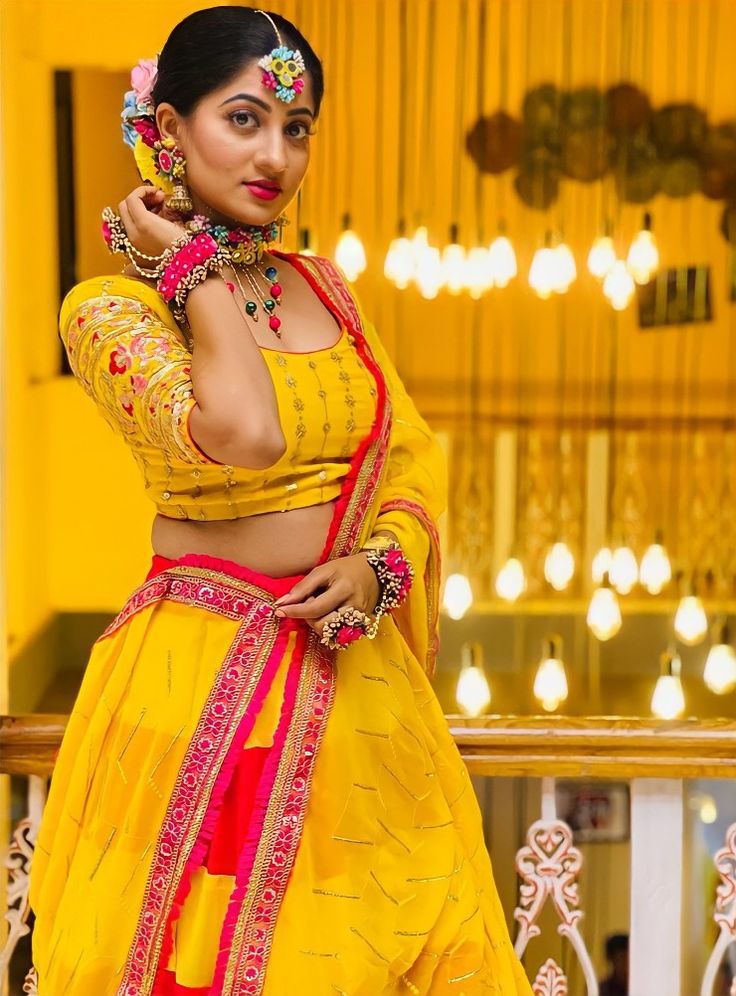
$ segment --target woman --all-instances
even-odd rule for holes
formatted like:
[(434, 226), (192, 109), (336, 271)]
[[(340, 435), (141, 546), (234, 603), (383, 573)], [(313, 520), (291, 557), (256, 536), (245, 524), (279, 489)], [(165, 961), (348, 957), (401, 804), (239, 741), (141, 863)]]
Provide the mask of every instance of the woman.
[(105, 215), (104, 237), (131, 260), (121, 274), (81, 281), (62, 302), (60, 330), (74, 373), (116, 431), (128, 442), (156, 506), (151, 570), (94, 646), (58, 757), (35, 853), (31, 882), (35, 964), (41, 996), (245, 994), (531, 993), (508, 936), (484, 845), (479, 807), (429, 681), (434, 658), (439, 560), (435, 522), (445, 502), (445, 465), (436, 441), (405, 392), (390, 360), (337, 269), (326, 259), (279, 252), (274, 246), (275, 222), (303, 181), (323, 90), (321, 64), (300, 32), (281, 16), (242, 7), (217, 7), (191, 14), (175, 28), (157, 60), (137, 66), (122, 118), (145, 184)]

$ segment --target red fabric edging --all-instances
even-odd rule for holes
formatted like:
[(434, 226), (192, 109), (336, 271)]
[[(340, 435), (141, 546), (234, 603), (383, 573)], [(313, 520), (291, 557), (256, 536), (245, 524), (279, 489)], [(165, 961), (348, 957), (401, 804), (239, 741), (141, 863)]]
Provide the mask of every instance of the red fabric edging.
[[(275, 673), (285, 651), (291, 627), (283, 626), (279, 632), (257, 688), (232, 740), (230, 747), (218, 773), (200, 829), (179, 881), (165, 927), (158, 965), (165, 968), (173, 948), (172, 924), (179, 916), (185, 900), (191, 888), (191, 876), (194, 870), (202, 865), (219, 817), (226, 789), (232, 777), (235, 766), (242, 753), (244, 744), (254, 725), (256, 717), (272, 684)], [(153, 996), (161, 996), (154, 987)]]
[(234, 935), (235, 928), (251, 875), (273, 786), (283, 751), (294, 708), (301, 670), (301, 659), (305, 649), (306, 637), (300, 633), (290, 664), (286, 680), (281, 716), (274, 737), (274, 741), (257, 787), (249, 827), (240, 855), (234, 888), (230, 898), (220, 938), (219, 952), (213, 981), (208, 996), (220, 996)]

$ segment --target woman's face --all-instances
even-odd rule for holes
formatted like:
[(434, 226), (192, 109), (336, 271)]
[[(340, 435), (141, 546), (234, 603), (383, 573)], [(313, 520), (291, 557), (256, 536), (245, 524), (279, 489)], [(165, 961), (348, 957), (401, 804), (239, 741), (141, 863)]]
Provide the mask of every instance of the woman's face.
[[(305, 176), (310, 154), (310, 133), (315, 119), (311, 81), (307, 72), (303, 73), (304, 89), (290, 104), (285, 103), (261, 82), (263, 71), (254, 60), (226, 85), (203, 98), (189, 119), (182, 118), (169, 103), (161, 103), (155, 112), (160, 134), (174, 138), (186, 159), (186, 182), (192, 198), (194, 213), (204, 213), (216, 223), (265, 225), (279, 216), (296, 194)], [(259, 180), (264, 182), (267, 190), (257, 186)]]

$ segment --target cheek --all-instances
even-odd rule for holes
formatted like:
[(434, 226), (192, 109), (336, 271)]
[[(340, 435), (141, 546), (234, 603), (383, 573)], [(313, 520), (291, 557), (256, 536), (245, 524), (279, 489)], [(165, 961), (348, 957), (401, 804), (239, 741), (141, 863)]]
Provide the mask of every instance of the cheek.
[(242, 142), (238, 143), (235, 137), (229, 133), (227, 124), (215, 123), (198, 130), (195, 139), (198, 160), (206, 168), (222, 171), (227, 169), (229, 165), (242, 162), (243, 152)]

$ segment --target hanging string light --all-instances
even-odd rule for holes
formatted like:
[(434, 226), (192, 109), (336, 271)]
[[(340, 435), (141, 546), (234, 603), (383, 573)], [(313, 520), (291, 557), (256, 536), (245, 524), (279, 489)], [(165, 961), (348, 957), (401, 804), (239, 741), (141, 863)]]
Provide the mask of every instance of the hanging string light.
[(651, 702), (652, 713), (662, 719), (673, 719), (681, 715), (685, 708), (685, 702), (681, 679), (681, 660), (679, 655), (668, 650), (661, 655), (660, 664), (661, 672), (655, 687)]
[(402, 219), (399, 225), (399, 233), (390, 244), (384, 264), (384, 274), (397, 288), (402, 290), (406, 288), (414, 277), (415, 269), (413, 250), (411, 241), (405, 236), (405, 223)]
[(619, 311), (624, 310), (632, 300), (635, 290), (635, 283), (624, 261), (617, 259), (604, 278), (603, 287), (603, 292), (610, 302), (613, 308)]
[(736, 652), (730, 642), (730, 631), (727, 623), (724, 619), (717, 628), (716, 641), (709, 651), (704, 668), (704, 681), (708, 688), (717, 695), (725, 694), (736, 688)]
[(572, 579), (575, 571), (575, 559), (567, 543), (562, 540), (558, 540), (550, 548), (545, 558), (544, 569), (545, 578), (552, 587), (559, 592), (565, 590)]
[(592, 560), (591, 571), (592, 580), (596, 585), (600, 585), (605, 575), (610, 573), (612, 554), (610, 547), (604, 546), (597, 551)]
[(343, 230), (338, 241), (335, 253), (335, 260), (345, 273), (348, 279), (353, 283), (365, 270), (367, 265), (365, 249), (361, 240), (357, 233), (352, 230), (350, 216), (347, 212), (343, 218)]
[(670, 560), (666, 549), (663, 544), (663, 535), (661, 530), (657, 530), (654, 541), (647, 549), (642, 558), (639, 569), (639, 580), (642, 585), (651, 594), (659, 594), (666, 585), (672, 580), (672, 570)]
[(496, 578), (495, 589), (498, 596), (506, 601), (514, 602), (526, 591), (526, 578), (523, 564), (519, 558), (513, 556), (508, 558), (501, 568)]
[(491, 701), (491, 691), (484, 667), (483, 660), (483, 649), (481, 644), (477, 642), (471, 642), (463, 645), (461, 649), (461, 668), (456, 689), (456, 700), (462, 712), (468, 716), (476, 717), (486, 712)]
[(577, 269), (575, 259), (569, 246), (563, 240), (554, 248), (556, 281), (555, 285), (553, 289), (556, 293), (561, 294), (567, 293), (570, 287), (577, 277)]
[(479, 299), (486, 292), (493, 287), (494, 281), (488, 249), (477, 246), (470, 249), (465, 259), (465, 285), (473, 299)]
[[(497, 214), (499, 218), (498, 233), (488, 248), (488, 262), (491, 278), (496, 287), (504, 288), (517, 276), (518, 270), (517, 260), (513, 245), (507, 236), (503, 215), (504, 203), (501, 190), (501, 177), (497, 175), (496, 182)], [(498, 107), (502, 114), (507, 111), (509, 100), (509, 55), (511, 47), (510, 38), (510, 3), (502, 2), (500, 9), (499, 29), (497, 34), (498, 48), (497, 56), (499, 85), (499, 94)], [(485, 57), (490, 39), (482, 38), (483, 54), (479, 56), (479, 61), (484, 73), (490, 61)], [(487, 88), (483, 85), (483, 93)]]
[(458, 241), (458, 227), (454, 222), (450, 228), (450, 243), (443, 248), (441, 258), (444, 287), (454, 296), (458, 295), (465, 287), (465, 272), (466, 252), (464, 248)]
[(530, 286), (539, 297), (544, 300), (549, 299), (559, 282), (558, 269), (558, 260), (555, 252), (551, 246), (551, 234), (547, 233), (544, 245), (535, 252), (530, 268), (528, 278)]
[(458, 572), (449, 575), (446, 580), (444, 589), (443, 602), (444, 609), (453, 620), (458, 620), (462, 618), (473, 604), (473, 593), (469, 579), (463, 574)]
[(488, 249), (488, 264), (490, 277), (494, 285), (500, 288), (506, 288), (511, 280), (516, 277), (518, 272), (516, 255), (512, 243), (505, 234), (499, 234), (491, 243)]
[(643, 226), (632, 241), (627, 258), (627, 266), (636, 283), (642, 285), (648, 283), (659, 266), (659, 254), (655, 239), (651, 231), (651, 216), (648, 211), (644, 216)]
[(596, 638), (601, 641), (606, 641), (612, 638), (620, 630), (622, 623), (621, 611), (615, 591), (611, 587), (609, 576), (605, 573), (599, 586), (594, 591), (588, 609), (586, 620), (591, 631)]
[(444, 277), (440, 250), (436, 247), (427, 244), (420, 252), (416, 262), (414, 280), (422, 296), (429, 300), (436, 298), (443, 285)]
[(564, 664), (562, 658), (562, 639), (557, 633), (545, 639), (542, 656), (536, 674), (533, 688), (535, 696), (547, 712), (554, 712), (568, 696), (568, 684)]
[(602, 280), (607, 276), (616, 261), (616, 254), (613, 241), (610, 234), (610, 222), (606, 221), (604, 234), (598, 236), (594, 241), (588, 254), (587, 265), (590, 273), (595, 277)]
[[(399, 289), (403, 290), (408, 286), (414, 275), (414, 259), (411, 241), (406, 236), (406, 167), (408, 155), (404, 145), (408, 145), (408, 139), (406, 123), (407, 110), (406, 103), (406, 85), (408, 50), (408, 34), (406, 0), (400, 0), (398, 35), (401, 55), (398, 68), (399, 81), (398, 92), (398, 107), (396, 144), (399, 150), (397, 173), (397, 214), (399, 218), (396, 235), (389, 247), (384, 263), (384, 275)], [(377, 8), (377, 14), (382, 15), (382, 8)], [(378, 45), (378, 51), (383, 51), (383, 45)], [(378, 78), (383, 79), (382, 73)]]
[(639, 572), (635, 554), (623, 541), (612, 553), (609, 574), (611, 583), (619, 593), (624, 595), (629, 593), (638, 579)]
[[(335, 260), (350, 281), (354, 282), (365, 270), (367, 265), (365, 249), (359, 235), (352, 228), (350, 207), (353, 203), (353, 170), (348, 166), (345, 197), (347, 209), (343, 217), (342, 230), (335, 251)], [(348, 4), (344, 6), (345, 28), (345, 36), (340, 47), (344, 57), (342, 66), (344, 78), (347, 78), (352, 64), (353, 30), (352, 5)], [(350, 135), (354, 132), (356, 118), (352, 105), (352, 87), (348, 86), (345, 89), (345, 134)]]
[(708, 619), (701, 598), (695, 593), (693, 577), (691, 577), (687, 593), (681, 598), (676, 611), (674, 622), (674, 630), (679, 640), (689, 646), (694, 646), (703, 641), (708, 631)]

